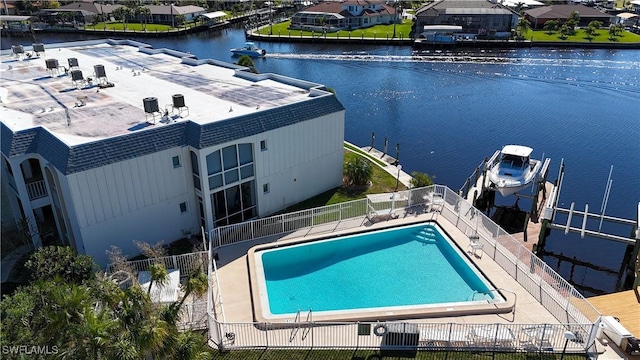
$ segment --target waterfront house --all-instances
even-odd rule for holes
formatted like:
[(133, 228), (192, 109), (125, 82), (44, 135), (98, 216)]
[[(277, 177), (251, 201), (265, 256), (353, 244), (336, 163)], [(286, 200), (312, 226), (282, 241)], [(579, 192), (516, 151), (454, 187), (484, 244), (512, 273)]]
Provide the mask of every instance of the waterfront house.
[(148, 8), (150, 13), (150, 18), (149, 22), (153, 23), (176, 24), (178, 20), (182, 18), (187, 22), (196, 20), (199, 17), (207, 13), (206, 9), (198, 6), (189, 5), (185, 6), (177, 6), (173, 4), (168, 5), (145, 5), (144, 8)]
[(525, 17), (530, 23), (532, 28), (537, 29), (543, 28), (545, 23), (550, 20), (555, 20), (562, 23), (570, 18), (572, 13), (575, 12), (579, 13), (580, 19), (577, 26), (587, 26), (592, 21), (598, 21), (602, 22), (602, 26), (607, 27), (612, 22), (613, 16), (602, 12), (595, 8), (579, 4), (571, 4), (567, 5), (555, 5), (540, 7), (524, 11)]
[(340, 185), (342, 181), (342, 168), (345, 110), (337, 98), (322, 85), (275, 74), (255, 74), (238, 65), (209, 59), (197, 59), (189, 54), (125, 40), (97, 40), (48, 46), (36, 56), (30, 45), (2, 52), (0, 95), (2, 197), (3, 221), (9, 219), (24, 226), (35, 247), (57, 240), (93, 257), (103, 267), (107, 262), (105, 251), (112, 245), (120, 247), (126, 256), (139, 253), (132, 240), (169, 243), (191, 234), (268, 215)]
[(518, 14), (509, 8), (501, 4), (485, 0), (440, 0), (428, 4), (417, 10), (415, 15), (416, 29), (424, 29), (425, 26), (435, 26), (444, 25), (461, 26), (462, 30), (458, 32), (457, 36), (468, 37), (477, 37), (508, 38), (518, 19)]
[(400, 21), (397, 15), (397, 10), (394, 6), (381, 1), (361, 0), (350, 0), (338, 2), (323, 2), (294, 14), (291, 19), (290, 29), (295, 29), (333, 32), (341, 30), (350, 30), (369, 27), (380, 24), (391, 24)]

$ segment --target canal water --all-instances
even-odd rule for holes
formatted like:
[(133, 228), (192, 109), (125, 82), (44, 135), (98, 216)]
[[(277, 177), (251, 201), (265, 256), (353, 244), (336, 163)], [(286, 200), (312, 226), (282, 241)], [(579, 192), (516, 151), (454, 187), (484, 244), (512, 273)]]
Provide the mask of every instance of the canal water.
[[(613, 165), (612, 186), (606, 209), (606, 215), (635, 219), (640, 198), (640, 50), (524, 48), (516, 49), (443, 49), (413, 53), (410, 47), (351, 44), (334, 45), (320, 42), (315, 43), (257, 42), (259, 46), (267, 50), (267, 58), (254, 60), (260, 73), (272, 72), (320, 83), (332, 88), (346, 109), (345, 140), (360, 146), (369, 146), (374, 132), (376, 148), (383, 149), (384, 138), (388, 140), (388, 153), (394, 157), (399, 143), (399, 158), (404, 170), (426, 172), (437, 182), (457, 191), (480, 162), (505, 144), (520, 144), (532, 146), (534, 158), (552, 158), (550, 180), (556, 179), (561, 160), (565, 161), (566, 171), (559, 204), (567, 209), (573, 201), (581, 211), (587, 203), (591, 212), (600, 212), (610, 168)], [(542, 258), (563, 276), (583, 286), (584, 295), (614, 291), (625, 247), (623, 243), (562, 233), (554, 230), (547, 241), (546, 250), (613, 270), (605, 271), (558, 261), (553, 257)], [(166, 38), (136, 38), (155, 47), (164, 47), (191, 53), (198, 57), (235, 62), (228, 49), (244, 44), (245, 38), (242, 29), (227, 29), (213, 32)], [(2, 38), (2, 49), (14, 44), (48, 43), (91, 39), (77, 34), (41, 34), (33, 38)], [(601, 229), (629, 237), (630, 228), (613, 227), (605, 223)], [(597, 229), (599, 221), (589, 221), (590, 228)], [(573, 226), (579, 227), (582, 221), (574, 216)]]

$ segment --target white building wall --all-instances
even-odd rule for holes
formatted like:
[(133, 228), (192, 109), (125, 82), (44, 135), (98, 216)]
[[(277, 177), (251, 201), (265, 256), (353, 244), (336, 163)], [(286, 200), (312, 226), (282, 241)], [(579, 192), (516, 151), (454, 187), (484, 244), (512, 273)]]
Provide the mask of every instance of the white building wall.
[[(344, 112), (339, 112), (279, 129), (260, 134), (256, 142), (256, 187), (259, 217), (266, 216), (301, 201), (341, 185), (342, 181), (342, 174), (344, 127)], [(260, 151), (260, 140), (267, 140), (267, 151)], [(263, 187), (265, 183), (269, 184), (269, 193), (263, 193)]]
[[(85, 253), (94, 256), (96, 262), (103, 267), (108, 261), (105, 251), (114, 245), (122, 249), (122, 253), (127, 256), (137, 255), (139, 251), (133, 242), (135, 240), (143, 241), (154, 244), (162, 240), (166, 244), (183, 237), (182, 228), (197, 231), (198, 223), (197, 205), (194, 199), (189, 159), (186, 147), (172, 149), (69, 175), (65, 178), (69, 191), (64, 195), (68, 206), (72, 202), (74, 216), (70, 216), (75, 223), (74, 229), (79, 230), (75, 234), (77, 243), (82, 242)], [(180, 156), (181, 167), (173, 167), (172, 156)], [(187, 212), (181, 214), (180, 205), (183, 201), (187, 203)]]

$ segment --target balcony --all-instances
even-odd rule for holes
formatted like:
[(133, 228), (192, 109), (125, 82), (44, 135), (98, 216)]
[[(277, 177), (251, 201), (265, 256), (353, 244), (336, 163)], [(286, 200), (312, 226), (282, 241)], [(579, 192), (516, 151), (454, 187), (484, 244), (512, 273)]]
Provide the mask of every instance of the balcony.
[(26, 181), (26, 187), (29, 198), (32, 201), (41, 198), (46, 197), (48, 194), (46, 187), (45, 181), (43, 179), (35, 180), (31, 179)]

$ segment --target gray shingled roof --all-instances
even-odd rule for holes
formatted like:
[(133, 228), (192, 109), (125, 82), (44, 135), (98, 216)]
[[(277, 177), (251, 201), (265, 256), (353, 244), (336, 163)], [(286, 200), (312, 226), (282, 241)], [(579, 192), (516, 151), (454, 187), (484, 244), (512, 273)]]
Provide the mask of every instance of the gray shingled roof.
[(3, 123), (0, 128), (1, 150), (7, 157), (33, 153), (38, 153), (59, 170), (66, 175), (157, 152), (179, 146), (187, 145), (200, 149), (246, 137), (344, 110), (343, 106), (335, 96), (321, 96), (309, 100), (265, 110), (257, 113), (208, 124), (202, 126), (190, 121), (167, 125), (70, 147), (64, 143), (45, 128), (38, 127), (22, 131), (14, 132)]

